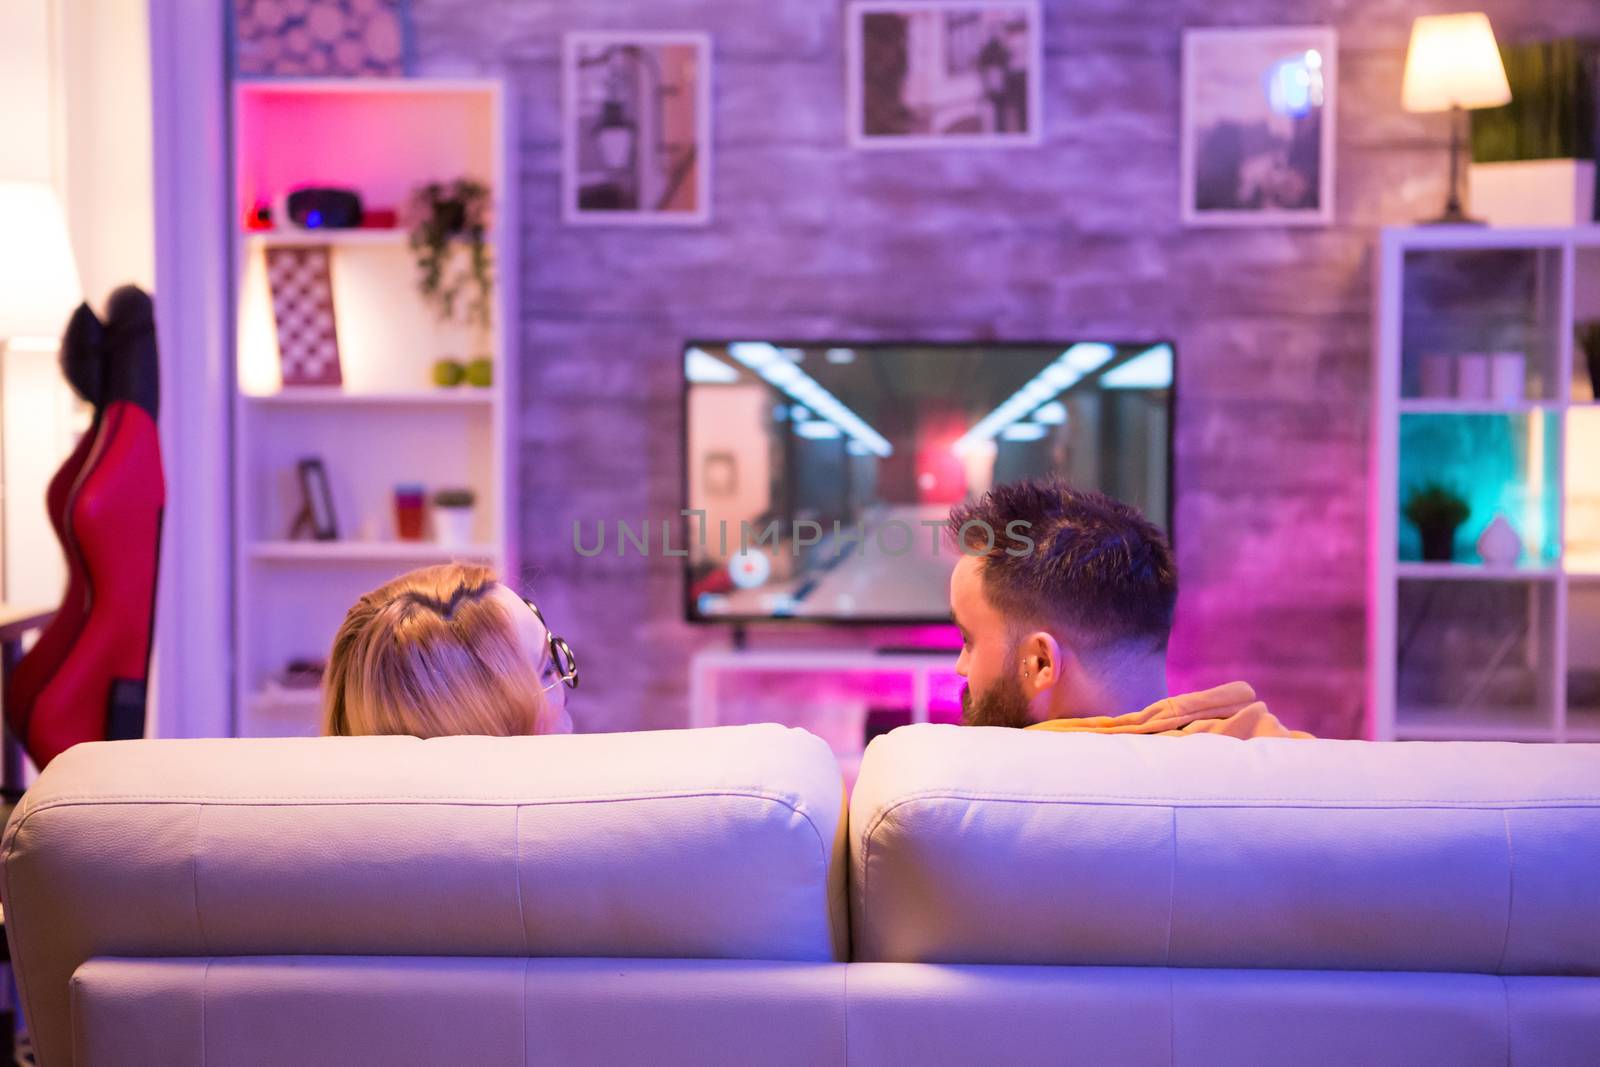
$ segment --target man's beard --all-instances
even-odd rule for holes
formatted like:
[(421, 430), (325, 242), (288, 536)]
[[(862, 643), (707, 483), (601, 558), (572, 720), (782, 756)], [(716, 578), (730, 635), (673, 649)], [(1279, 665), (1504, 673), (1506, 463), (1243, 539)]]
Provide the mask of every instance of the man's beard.
[(968, 685), (963, 687), (961, 697), (964, 726), (989, 726), (1024, 728), (1032, 724), (1028, 702), (1023, 692), (1020, 680), (1012, 673), (1008, 672), (1003, 679), (994, 683), (981, 698), (973, 702)]

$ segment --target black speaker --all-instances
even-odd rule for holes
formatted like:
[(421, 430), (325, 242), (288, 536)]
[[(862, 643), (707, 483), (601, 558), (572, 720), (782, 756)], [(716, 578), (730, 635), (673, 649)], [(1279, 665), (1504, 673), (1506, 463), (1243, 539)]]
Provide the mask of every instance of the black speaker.
[(288, 217), (294, 224), (303, 228), (351, 228), (360, 226), (363, 218), (361, 199), (354, 191), (333, 188), (311, 187), (292, 191), (287, 198)]

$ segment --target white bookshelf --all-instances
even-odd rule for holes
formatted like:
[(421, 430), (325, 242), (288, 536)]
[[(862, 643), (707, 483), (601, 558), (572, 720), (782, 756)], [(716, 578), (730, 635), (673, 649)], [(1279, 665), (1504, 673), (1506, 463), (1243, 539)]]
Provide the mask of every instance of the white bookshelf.
[[(514, 134), (502, 85), (490, 80), (312, 79), (239, 83), (234, 98), (235, 337), (234, 468), (234, 725), (242, 737), (316, 733), (321, 691), (280, 687), (274, 679), (292, 658), (325, 658), (336, 627), (358, 595), (413, 567), (454, 560), (488, 563), (504, 574), (516, 574), (516, 477), (511, 405), (516, 393), (516, 194)], [(487, 183), (493, 203), (488, 239), (495, 278), (493, 324), (486, 338), (469, 325), (439, 322), (418, 292), (405, 214), (416, 186), (464, 176)], [(280, 246), (328, 247), (343, 384), (337, 387), (284, 387), (279, 374), (276, 336), (265, 272), (265, 251)], [(243, 229), (248, 210), (307, 183), (355, 188), (368, 208), (400, 210), (400, 228), (343, 230)], [(392, 490), (399, 484), (473, 489), (478, 507), (471, 543), (457, 546), (396, 538)], [(339, 529), (337, 541), (291, 540), (288, 535), (299, 501), (296, 461), (315, 455), (326, 465)], [(493, 360), (492, 385), (439, 387), (432, 382), (433, 363), (446, 355), (464, 361), (482, 354)]]
[[(1522, 741), (1600, 741), (1600, 462), (1600, 410), (1573, 326), (1600, 318), (1600, 225), (1562, 229), (1396, 228), (1383, 231), (1375, 267), (1374, 422), (1372, 435), (1369, 699), (1372, 736), (1382, 740), (1496, 739)], [(1524, 397), (1503, 401), (1422, 395), (1422, 357), (1522, 351), (1528, 372)], [(1402, 508), (1409, 487), (1432, 479), (1452, 484), (1468, 497), (1472, 512), (1457, 536), (1453, 561), (1422, 561)], [(1523, 539), (1523, 556), (1512, 565), (1487, 566), (1476, 554), (1476, 538), (1496, 513), (1504, 513)]]

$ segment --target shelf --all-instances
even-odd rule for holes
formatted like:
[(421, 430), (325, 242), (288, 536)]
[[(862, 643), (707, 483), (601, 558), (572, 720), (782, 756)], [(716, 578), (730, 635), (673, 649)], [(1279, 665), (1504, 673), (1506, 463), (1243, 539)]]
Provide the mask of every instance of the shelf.
[(322, 691), (320, 687), (301, 690), (269, 685), (246, 696), (240, 719), (240, 737), (295, 737), (318, 736), (321, 732)]
[(458, 387), (376, 393), (349, 392), (337, 387), (295, 387), (268, 394), (246, 394), (243, 399), (252, 406), (269, 407), (335, 406), (340, 407), (400, 407), (423, 406), (456, 407), (481, 407), (493, 404), (494, 389), (464, 385)]
[(322, 700), (322, 690), (320, 686), (307, 688), (292, 688), (270, 685), (251, 694), (249, 698), (250, 707), (254, 710), (277, 709), (296, 711), (320, 711)]
[(1556, 567), (1548, 565), (1527, 565), (1493, 566), (1481, 564), (1445, 562), (1400, 562), (1395, 565), (1395, 577), (1403, 579), (1440, 580), (1546, 580), (1556, 578), (1560, 572)]
[(236, 87), (241, 96), (343, 95), (348, 96), (430, 96), (442, 94), (483, 94), (494, 84), (473, 78), (377, 77), (286, 77), (253, 75), (236, 78)]
[(266, 541), (251, 543), (246, 550), (253, 560), (270, 563), (321, 563), (406, 561), (429, 562), (449, 562), (455, 560), (492, 560), (499, 556), (498, 548), (489, 544), (450, 546), (427, 542), (371, 541)]
[(294, 247), (327, 245), (344, 246), (404, 246), (408, 238), (408, 231), (398, 227), (388, 228), (324, 228), (308, 230), (293, 229), (277, 230), (245, 230), (240, 232), (247, 242), (268, 247)]
[(1394, 243), (1405, 249), (1434, 249), (1472, 251), (1486, 248), (1540, 250), (1558, 249), (1567, 242), (1582, 245), (1600, 244), (1600, 225), (1587, 224), (1574, 227), (1492, 227), (1476, 225), (1444, 226), (1432, 224), (1417, 224), (1384, 227), (1382, 233), (1385, 241)]
[(1541, 718), (1541, 713), (1532, 708), (1512, 709), (1484, 709), (1462, 712), (1447, 708), (1401, 708), (1396, 718), (1395, 737), (1399, 740), (1461, 740), (1552, 741), (1555, 737), (1554, 723)]
[(1502, 403), (1486, 400), (1435, 399), (1408, 398), (1400, 400), (1399, 409), (1401, 414), (1461, 414), (1465, 415), (1526, 414), (1537, 412), (1554, 413), (1564, 406), (1555, 401), (1527, 400), (1510, 403)]

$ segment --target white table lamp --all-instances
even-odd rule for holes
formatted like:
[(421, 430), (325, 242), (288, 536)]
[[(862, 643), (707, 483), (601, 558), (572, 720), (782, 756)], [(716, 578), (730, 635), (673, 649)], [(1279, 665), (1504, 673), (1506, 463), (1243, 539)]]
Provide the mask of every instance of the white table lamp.
[(43, 605), (58, 599), (66, 573), (44, 504), (47, 482), (72, 444), (72, 398), (55, 363), (61, 336), (82, 295), (63, 210), (53, 188), (46, 182), (0, 180), (0, 598)]
[(36, 341), (55, 346), (82, 295), (63, 210), (53, 188), (46, 182), (0, 180), (0, 342)]
[(1451, 111), (1450, 184), (1449, 195), (1443, 215), (1430, 221), (1437, 223), (1472, 224), (1478, 221), (1467, 217), (1461, 202), (1461, 151), (1467, 110), (1502, 106), (1511, 101), (1511, 94), (1499, 50), (1488, 18), (1483, 12), (1421, 16), (1414, 21), (1407, 55), (1402, 88), (1402, 106), (1409, 112)]

